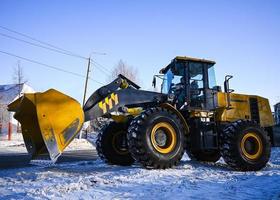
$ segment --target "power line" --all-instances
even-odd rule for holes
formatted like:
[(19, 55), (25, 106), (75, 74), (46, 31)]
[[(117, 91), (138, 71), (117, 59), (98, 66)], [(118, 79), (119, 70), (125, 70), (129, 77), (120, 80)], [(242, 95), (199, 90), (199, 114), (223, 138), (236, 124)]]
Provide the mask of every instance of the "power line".
[(104, 72), (106, 74), (110, 76), (111, 75), (113, 71), (108, 69), (109, 68), (105, 67), (99, 63), (94, 60), (91, 59), (91, 62), (93, 62), (97, 68)]
[(75, 57), (87, 60), (88, 58), (78, 55), (72, 54), (73, 53), (68, 53), (63, 51), (52, 48), (47, 47), (42, 45), (31, 42), (18, 38), (2, 33), (0, 33), (1, 36), (15, 40), (25, 43), (29, 44), (30, 45), (46, 49), (52, 51), (66, 55)]
[(107, 72), (111, 74), (113, 71), (109, 69), (103, 65), (94, 60), (93, 61), (94, 63), (99, 66), (103, 69), (107, 71)]
[[(41, 45), (31, 42), (18, 38), (5, 34), (0, 32), (0, 35), (8, 38), (16, 40), (22, 42), (26, 43), (30, 45), (42, 48), (53, 51), (59, 53), (67, 55), (76, 57), (81, 58), (87, 60), (89, 59), (87, 58), (82, 56), (66, 53), (59, 50), (58, 50)], [(101, 65), (99, 66), (95, 66), (104, 73), (108, 75), (109, 76), (111, 75), (107, 72), (110, 70), (103, 70), (106, 69), (105, 67), (95, 61), (91, 59), (91, 61), (99, 65)], [(103, 67), (99, 67), (101, 66), (102, 66)]]
[(88, 79), (99, 84), (103, 86), (106, 84), (101, 82), (91, 78), (90, 76)]
[[(85, 78), (85, 76), (81, 74), (74, 72), (73, 72), (66, 70), (63, 69), (55, 66), (50, 65), (34, 60), (20, 56), (7, 52), (3, 51), (0, 50), (0, 53), (8, 55), (14, 57), (27, 61), (33, 63), (49, 68), (59, 71), (66, 73), (71, 74), (76, 76)], [(104, 84), (94, 79), (90, 78), (89, 79), (91, 80), (102, 85), (104, 85)]]
[[(57, 46), (37, 39), (28, 35), (11, 29), (0, 25), (0, 29), (1, 28), (5, 30), (22, 36), (29, 39), (37, 42), (43, 44), (43, 45), (38, 44), (24, 40), (19, 38), (2, 33), (0, 33), (1, 36), (15, 40), (28, 44), (34, 46), (42, 48), (59, 53), (70, 56), (86, 60), (88, 60), (88, 58), (84, 56), (77, 54), (73, 52)], [(93, 62), (100, 66), (98, 67), (97, 65), (97, 68), (108, 75), (109, 75), (110, 75), (111, 71), (105, 67), (95, 61), (91, 59), (92, 63)], [(97, 52), (93, 51), (92, 54), (105, 55), (106, 55), (105, 53)], [(108, 72), (109, 72), (109, 74), (107, 73)], [(50, 47), (47, 47), (48, 46)]]
[[(88, 59), (83, 56), (81, 56), (75, 53), (73, 53), (73, 52), (57, 46), (43, 41), (35, 38), (28, 35), (11, 29), (0, 25), (0, 29), (1, 28), (7, 31), (20, 35), (29, 39), (37, 42), (51, 47), (59, 50), (62, 51), (66, 52), (70, 54), (76, 55), (80, 57), (82, 57), (86, 59)], [(91, 52), (94, 54), (105, 55), (104, 53), (96, 52)]]
[(112, 72), (108, 70), (104, 70), (107, 68), (104, 68), (100, 66), (99, 66), (97, 62), (91, 59), (90, 58), (91, 62), (91, 65), (95, 64), (93, 65), (101, 71), (108, 76), (109, 76), (113, 73)]
[(60, 71), (74, 75), (81, 77), (85, 77), (86, 76), (73, 72), (72, 72), (62, 69), (61, 68), (46, 64), (42, 63), (38, 61), (37, 61), (27, 58), (13, 54), (8, 52), (2, 51), (0, 50), (1, 53), (11, 56), (16, 57), (20, 59), (25, 60), (29, 62), (30, 62), (44, 66), (50, 68)]

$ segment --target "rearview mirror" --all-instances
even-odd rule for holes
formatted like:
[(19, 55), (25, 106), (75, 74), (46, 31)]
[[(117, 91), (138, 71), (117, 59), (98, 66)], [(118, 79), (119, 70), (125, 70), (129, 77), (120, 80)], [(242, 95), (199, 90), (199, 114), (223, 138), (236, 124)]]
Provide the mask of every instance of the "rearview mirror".
[(155, 89), (156, 87), (156, 77), (154, 76), (153, 78), (152, 85)]
[(231, 89), (229, 87), (229, 80), (233, 78), (233, 76), (231, 75), (226, 75), (225, 78), (224, 85), (224, 89), (225, 93), (230, 93), (231, 91)]

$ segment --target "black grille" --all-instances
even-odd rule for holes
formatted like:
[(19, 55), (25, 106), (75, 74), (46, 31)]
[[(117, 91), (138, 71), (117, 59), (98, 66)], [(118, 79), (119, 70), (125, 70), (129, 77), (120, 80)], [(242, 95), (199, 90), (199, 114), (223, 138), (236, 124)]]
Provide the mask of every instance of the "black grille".
[(251, 119), (253, 121), (257, 122), (259, 125), (260, 121), (259, 110), (258, 106), (258, 102), (257, 98), (250, 98), (249, 101), (250, 105)]

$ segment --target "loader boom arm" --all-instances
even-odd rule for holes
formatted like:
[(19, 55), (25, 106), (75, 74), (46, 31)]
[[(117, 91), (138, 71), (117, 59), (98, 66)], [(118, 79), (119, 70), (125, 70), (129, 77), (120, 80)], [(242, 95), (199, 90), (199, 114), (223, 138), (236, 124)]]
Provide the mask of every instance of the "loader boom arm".
[(138, 107), (144, 107), (148, 106), (155, 105), (165, 102), (167, 98), (167, 95), (161, 93), (139, 90), (140, 87), (132, 81), (120, 74), (117, 79), (116, 79), (107, 85), (102, 87), (93, 93), (89, 98), (83, 108), (85, 115), (85, 121), (93, 120), (103, 116), (105, 116), (111, 113), (118, 113), (120, 114), (125, 112), (125, 108)]

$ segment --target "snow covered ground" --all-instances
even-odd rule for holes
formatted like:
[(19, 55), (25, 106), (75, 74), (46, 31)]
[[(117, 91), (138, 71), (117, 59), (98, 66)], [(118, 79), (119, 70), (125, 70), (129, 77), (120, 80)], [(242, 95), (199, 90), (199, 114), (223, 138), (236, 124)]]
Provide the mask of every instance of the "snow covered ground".
[(130, 167), (111, 166), (104, 164), (101, 160), (58, 164), (51, 164), (48, 162), (34, 162), (33, 166), (21, 168), (0, 170), (0, 199), (106, 199), (212, 199), (280, 199), (280, 148), (275, 148), (272, 153), (271, 160), (266, 168), (258, 172), (235, 172), (228, 169), (221, 159), (217, 164), (200, 163), (192, 161), (185, 155), (180, 165), (172, 169), (162, 170), (146, 170), (137, 165)]
[[(4, 151), (13, 152), (27, 152), (26, 148), (25, 147), (23, 139), (21, 134), (18, 134), (14, 133), (11, 141), (6, 140), (8, 139), (2, 140), (0, 140), (0, 152), (6, 152)], [(87, 140), (85, 139), (77, 139), (75, 138), (65, 150), (65, 151), (78, 150), (82, 150), (94, 148), (93, 144)]]

